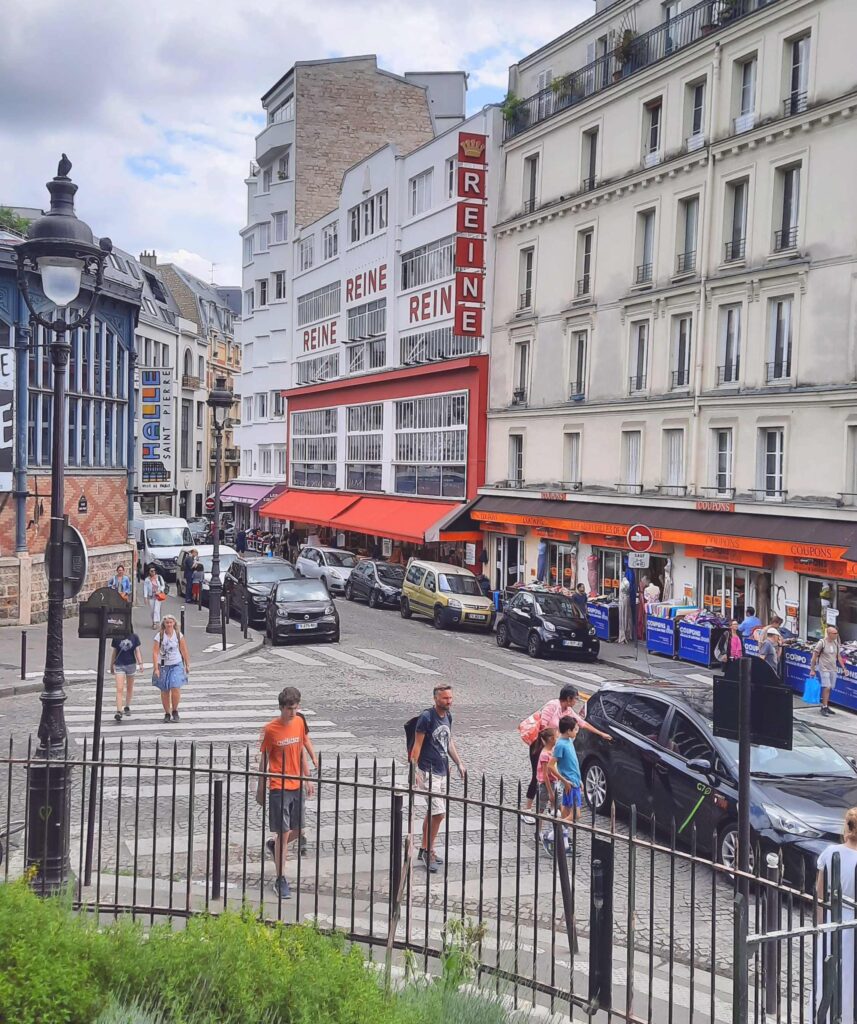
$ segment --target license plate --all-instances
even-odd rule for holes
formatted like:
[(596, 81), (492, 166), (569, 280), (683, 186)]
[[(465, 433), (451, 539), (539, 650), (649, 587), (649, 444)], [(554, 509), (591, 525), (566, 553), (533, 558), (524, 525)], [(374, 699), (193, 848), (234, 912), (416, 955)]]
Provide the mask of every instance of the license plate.
[(563, 645), (567, 647), (583, 647), (583, 641), (568, 640), (564, 640)]
[(473, 621), (486, 621), (487, 616), (482, 614), (472, 614), (467, 617)]
[(318, 623), (314, 622), (303, 622), (295, 624), (298, 630), (306, 630), (313, 629), (317, 628)]

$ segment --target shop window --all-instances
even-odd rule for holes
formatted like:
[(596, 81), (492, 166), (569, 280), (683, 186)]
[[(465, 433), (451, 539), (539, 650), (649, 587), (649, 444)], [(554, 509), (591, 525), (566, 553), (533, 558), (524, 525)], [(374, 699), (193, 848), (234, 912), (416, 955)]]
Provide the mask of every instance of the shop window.
[(524, 562), (524, 539), (516, 536), (498, 535), (495, 542), (495, 585), (497, 590), (504, 590), (524, 580), (525, 567)]
[(573, 590), (577, 582), (577, 550), (574, 545), (552, 542), (548, 542), (548, 584), (562, 586)]
[(620, 584), (622, 576), (622, 553), (618, 551), (603, 549), (598, 552), (599, 564), (599, 594), (618, 597)]
[(857, 585), (843, 583), (817, 578), (805, 578), (805, 618), (804, 627), (805, 635), (811, 639), (822, 638), (827, 624), (835, 624), (839, 631), (840, 639), (844, 642), (857, 640)]

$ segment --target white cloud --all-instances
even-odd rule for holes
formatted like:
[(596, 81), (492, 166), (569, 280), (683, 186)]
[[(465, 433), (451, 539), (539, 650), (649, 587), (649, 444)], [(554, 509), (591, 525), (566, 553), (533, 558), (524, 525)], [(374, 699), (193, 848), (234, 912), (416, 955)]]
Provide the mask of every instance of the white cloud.
[(378, 53), (379, 65), (395, 72), (462, 69), (471, 71), (470, 88), (505, 90), (508, 64), (593, 12), (591, 0), (535, 0), (523, 7), (518, 0), (435, 0), (416, 6), (388, 0), (368, 6), (344, 0), (309, 5), (291, 0), (210, 0), (133, 0), (95, 5), (65, 0), (30, 0), (5, 4), (0, 47), (0, 205), (44, 206), (48, 198), (43, 183), (54, 174), (60, 152), (66, 152), (74, 163), (73, 177), (80, 187), (78, 211), (98, 235), (109, 235), (121, 248), (134, 252), (153, 248), (208, 280), (213, 262), (219, 284), (240, 284), (240, 238), (247, 203), (243, 181), (253, 155), (260, 96), (298, 60), (358, 53)]

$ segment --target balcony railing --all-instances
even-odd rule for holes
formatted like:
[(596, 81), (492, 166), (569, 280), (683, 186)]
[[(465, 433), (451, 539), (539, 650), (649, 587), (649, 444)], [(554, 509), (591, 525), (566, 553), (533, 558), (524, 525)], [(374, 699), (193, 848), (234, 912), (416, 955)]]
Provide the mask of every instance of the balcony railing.
[(683, 13), (635, 37), (620, 56), (615, 49), (578, 70), (554, 80), (551, 86), (513, 104), (506, 105), (505, 139), (510, 139), (620, 81), (689, 46), (711, 33), (778, 1), (774, 0), (739, 0), (725, 5), (722, 0), (704, 0)]
[(798, 229), (798, 224), (787, 228), (776, 231), (774, 237), (774, 251), (779, 252), (797, 249)]
[(538, 199), (533, 196), (524, 201), (522, 208), (522, 214), (528, 214), (534, 212), (538, 204)]
[(643, 486), (642, 483), (618, 483), (616, 486), (617, 492), (621, 494), (638, 495), (642, 493)]
[(717, 367), (717, 384), (720, 385), (736, 383), (739, 381), (740, 361), (739, 359), (732, 363), (723, 364)]
[(791, 376), (791, 367), (790, 358), (781, 360), (766, 363), (766, 382), (770, 383), (782, 380), (788, 380)]
[(526, 388), (517, 388), (513, 390), (512, 403), (514, 405), (521, 405), (526, 404), (527, 398), (527, 393)]
[(786, 117), (805, 111), (807, 108), (807, 93), (804, 91), (792, 93), (783, 103), (783, 112)]
[(584, 396), (585, 390), (585, 383), (582, 379), (576, 381), (572, 381), (569, 386), (569, 395), (571, 400), (579, 400)]
[(590, 294), (590, 275), (586, 274), (583, 278), (577, 281), (576, 286), (576, 297), (580, 298)]
[(658, 493), (665, 496), (680, 497), (684, 497), (687, 492), (687, 485), (673, 484), (661, 484), (658, 488)]
[(528, 289), (519, 295), (518, 306), (519, 311), (530, 309), (532, 305), (532, 293), (531, 289)]
[(699, 487), (699, 496), (706, 499), (717, 499), (732, 500), (735, 496), (735, 488), (731, 486), (714, 486)]
[(645, 374), (638, 374), (630, 377), (629, 380), (629, 391), (631, 394), (645, 391), (647, 378)]
[(238, 463), (240, 459), (240, 449), (235, 447), (234, 447), (224, 449), (224, 459), (226, 463)]
[(689, 385), (689, 369), (685, 368), (672, 371), (671, 380), (672, 389), (678, 389), (686, 387)]
[(751, 489), (750, 493), (752, 494), (754, 500), (760, 502), (783, 502), (787, 500), (788, 493), (785, 488), (774, 486), (764, 487), (766, 488)]
[(724, 262), (733, 262), (745, 259), (746, 238), (735, 239), (725, 243), (725, 251)]
[(693, 273), (696, 268), (696, 251), (690, 251), (679, 254), (676, 261), (676, 275)]
[(189, 375), (182, 375), (182, 389), (196, 390), (201, 389), (202, 383), (201, 378)]
[(641, 284), (650, 283), (652, 280), (652, 275), (653, 267), (652, 262), (636, 266), (635, 281), (636, 284)]
[(582, 191), (587, 192), (595, 189), (597, 184), (597, 179), (594, 177), (589, 177), (582, 180)]

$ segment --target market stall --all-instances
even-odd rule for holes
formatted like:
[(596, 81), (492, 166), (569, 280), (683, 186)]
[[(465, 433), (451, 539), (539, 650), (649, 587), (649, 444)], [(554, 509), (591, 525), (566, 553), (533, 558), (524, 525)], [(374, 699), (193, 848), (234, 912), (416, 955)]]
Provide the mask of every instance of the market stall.
[(619, 635), (619, 603), (612, 599), (600, 600), (595, 599), (587, 602), (587, 615), (599, 639), (613, 642), (617, 640)]

